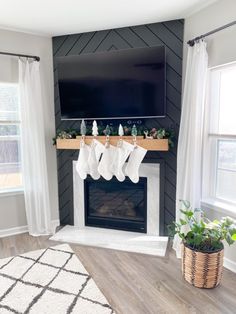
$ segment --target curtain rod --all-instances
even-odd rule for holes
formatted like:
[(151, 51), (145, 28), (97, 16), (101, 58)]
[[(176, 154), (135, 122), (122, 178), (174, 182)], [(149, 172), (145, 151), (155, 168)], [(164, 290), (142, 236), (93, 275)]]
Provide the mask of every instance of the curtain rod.
[(236, 24), (236, 20), (232, 22), (224, 25), (215, 29), (204, 34), (194, 38), (188, 41), (187, 44), (191, 46), (191, 47), (194, 46), (195, 42), (200, 40), (201, 39), (218, 32), (227, 28), (235, 25)]
[(39, 62), (40, 61), (40, 57), (38, 56), (27, 55), (23, 54), (19, 54), (4, 52), (0, 52), (0, 55), (5, 55), (12, 56), (21, 57), (30, 58), (34, 59)]

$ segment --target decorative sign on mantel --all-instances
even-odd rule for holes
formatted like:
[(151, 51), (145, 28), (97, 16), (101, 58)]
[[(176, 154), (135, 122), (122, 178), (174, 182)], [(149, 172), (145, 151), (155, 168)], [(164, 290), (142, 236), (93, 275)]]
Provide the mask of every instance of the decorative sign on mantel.
[[(136, 144), (150, 151), (168, 151), (169, 149), (168, 139), (144, 139), (143, 136), (137, 136), (136, 139)], [(80, 149), (80, 145), (82, 138), (81, 136), (77, 136), (76, 139), (59, 139), (59, 137), (56, 141), (56, 145), (57, 149)], [(96, 136), (98, 137), (90, 136), (86, 136), (85, 135), (84, 140), (86, 144), (90, 145), (93, 139), (95, 138), (101, 142), (103, 144), (105, 144), (107, 140), (107, 136)], [(120, 140), (120, 136), (109, 136), (109, 143), (112, 145), (116, 146), (119, 140)], [(133, 144), (134, 139), (133, 136), (122, 136), (123, 140)]]

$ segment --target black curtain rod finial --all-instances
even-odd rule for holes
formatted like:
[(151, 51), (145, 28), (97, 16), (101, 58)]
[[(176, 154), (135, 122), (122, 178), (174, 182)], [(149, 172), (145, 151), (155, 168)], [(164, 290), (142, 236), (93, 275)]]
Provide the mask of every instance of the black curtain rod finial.
[(193, 39), (188, 41), (187, 44), (192, 47), (193, 47), (196, 42), (198, 43), (200, 40), (204, 39), (204, 37), (206, 36), (202, 35), (200, 36), (199, 36)]
[(38, 56), (34, 56), (30, 55), (20, 54), (5, 52), (0, 52), (0, 55), (5, 55), (9, 56), (18, 57), (30, 58), (36, 60), (38, 62), (40, 61), (40, 57)]
[(195, 41), (194, 40), (190, 40), (186, 43), (190, 46), (193, 47), (195, 43)]

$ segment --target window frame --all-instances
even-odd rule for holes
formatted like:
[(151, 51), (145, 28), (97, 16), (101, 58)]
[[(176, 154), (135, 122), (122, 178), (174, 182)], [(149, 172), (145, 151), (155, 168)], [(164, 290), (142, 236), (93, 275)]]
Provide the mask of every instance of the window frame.
[[(19, 119), (15, 120), (5, 120), (0, 118), (0, 125), (15, 125), (19, 127), (19, 135), (11, 135), (1, 136), (0, 134), (0, 141), (1, 139), (6, 140), (19, 140), (21, 144), (21, 131), (22, 123), (21, 119), (20, 108), (19, 109)], [(0, 188), (0, 197), (4, 196), (16, 195), (21, 194), (24, 192), (23, 183), (22, 181), (22, 184), (19, 186), (3, 188)], [(18, 96), (19, 94), (19, 83), (15, 82), (4, 82), (0, 81), (0, 84), (11, 85), (17, 86), (18, 92)], [(22, 147), (20, 147), (20, 154), (22, 157)], [(20, 102), (19, 105), (20, 107)]]
[[(219, 113), (220, 115), (219, 105), (220, 99), (219, 94), (215, 93), (215, 90), (220, 90), (219, 88), (220, 84), (220, 80), (211, 76), (215, 71), (219, 71), (220, 76), (220, 71), (228, 68), (235, 67), (236, 69), (236, 61), (231, 63), (222, 65), (215, 67), (209, 68), (208, 93), (206, 99), (206, 108), (204, 118), (203, 145), (203, 151), (202, 158), (203, 162), (202, 173), (202, 200), (201, 202), (203, 206), (210, 206), (214, 209), (230, 213), (236, 214), (235, 208), (236, 202), (218, 197), (216, 196), (217, 182), (218, 160), (219, 144), (220, 140), (231, 140), (236, 141), (236, 134), (223, 134), (211, 131), (211, 125), (210, 121), (214, 120), (219, 122)], [(219, 110), (214, 110), (212, 115), (212, 110), (213, 103)], [(212, 79), (216, 79), (216, 82), (219, 86), (215, 85), (212, 84)], [(215, 89), (213, 94), (212, 88)], [(236, 170), (232, 170), (232, 172), (236, 172)]]

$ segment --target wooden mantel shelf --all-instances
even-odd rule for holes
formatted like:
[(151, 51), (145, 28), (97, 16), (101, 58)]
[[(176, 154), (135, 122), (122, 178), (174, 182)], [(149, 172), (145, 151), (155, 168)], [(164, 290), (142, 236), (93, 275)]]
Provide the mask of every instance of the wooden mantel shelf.
[[(145, 139), (141, 136), (136, 136), (137, 144), (138, 145), (150, 151), (167, 151), (169, 150), (168, 139)], [(56, 141), (56, 145), (57, 149), (79, 149), (80, 145), (81, 137), (77, 137), (76, 139), (57, 139)], [(116, 146), (120, 138), (119, 136), (110, 136), (109, 141), (110, 144)], [(131, 136), (123, 136), (122, 139), (130, 143), (133, 143), (133, 137)], [(85, 139), (85, 143), (89, 145), (92, 141), (94, 138), (93, 136), (86, 136)], [(106, 140), (106, 136), (99, 136), (95, 138), (100, 141), (101, 143), (105, 144)]]

